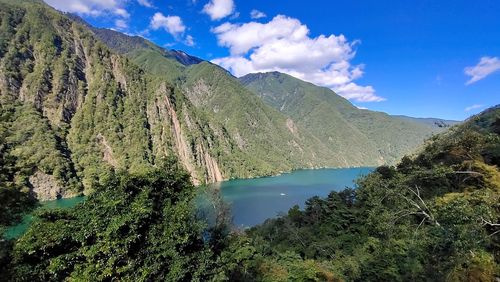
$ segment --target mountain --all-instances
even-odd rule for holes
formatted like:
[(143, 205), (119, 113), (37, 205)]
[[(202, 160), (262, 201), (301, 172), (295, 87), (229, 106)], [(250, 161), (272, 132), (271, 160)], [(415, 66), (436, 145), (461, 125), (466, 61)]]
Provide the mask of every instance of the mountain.
[[(368, 164), (368, 160), (377, 160), (379, 164), (397, 162), (402, 155), (410, 153), (426, 139), (434, 133), (442, 131), (445, 127), (439, 127), (434, 124), (415, 119), (391, 116), (385, 113), (359, 109), (330, 89), (302, 81), (289, 75), (277, 72), (249, 74), (240, 78), (241, 83), (261, 97), (263, 101), (295, 121), (297, 125), (305, 127), (318, 139), (329, 147), (337, 149), (344, 156), (349, 156), (356, 159), (362, 164)], [(435, 121), (446, 122), (441, 120), (435, 119)]]
[[(388, 115), (355, 109), (349, 102), (327, 90), (285, 77), (289, 81), (301, 86), (305, 95), (286, 98), (291, 107), (262, 98), (243, 86), (240, 81), (220, 67), (180, 51), (166, 50), (140, 37), (128, 36), (115, 31), (93, 28), (77, 17), (59, 12), (40, 1), (22, 1), (0, 0), (0, 93), (2, 124), (2, 161), (6, 163), (4, 182), (20, 191), (27, 191), (41, 200), (69, 196), (88, 191), (118, 170), (139, 171), (155, 166), (165, 158), (175, 157), (190, 174), (195, 185), (231, 178), (263, 176), (299, 168), (367, 166), (396, 162), (403, 154), (412, 150), (435, 130), (427, 126), (392, 118)], [(275, 93), (288, 93), (284, 83)], [(304, 104), (297, 98), (308, 97)]]
[(401, 118), (402, 119), (428, 125), (432, 127), (443, 128), (448, 128), (454, 125), (460, 124), (462, 122), (453, 120), (447, 120), (435, 118), (418, 118), (401, 115), (393, 115), (393, 117)]
[[(277, 111), (266, 105), (223, 69), (207, 62), (184, 65), (198, 60), (178, 52), (166, 52), (153, 45), (132, 51), (125, 56), (103, 43), (93, 30), (38, 1), (19, 1), (1, 0), (0, 5), (0, 95), (2, 120), (3, 160), (10, 168), (2, 179), (23, 191), (29, 191), (40, 199), (71, 196), (91, 189), (117, 170), (140, 171), (155, 165), (166, 157), (175, 157), (190, 174), (195, 183), (213, 182), (228, 178), (260, 176), (297, 168), (332, 165), (325, 147)], [(133, 42), (143, 42), (133, 37)]]
[[(413, 157), (405, 157), (396, 167), (380, 166), (372, 173), (358, 180), (356, 188), (337, 192), (333, 191), (325, 198), (313, 197), (306, 202), (304, 210), (295, 206), (286, 214), (247, 231), (257, 251), (248, 256), (249, 260), (243, 265), (235, 268), (236, 272), (233, 277), (260, 277), (255, 280), (278, 279), (275, 269), (279, 269), (279, 281), (292, 280), (306, 271), (297, 272), (296, 268), (303, 263), (309, 264), (310, 276), (301, 280), (313, 279), (319, 276), (336, 277), (330, 281), (494, 281), (499, 279), (500, 223), (500, 106), (495, 106), (442, 133), (435, 136)], [(242, 251), (249, 248), (246, 242), (239, 245)]]
[[(283, 97), (294, 98), (285, 94), (291, 91), (295, 91), (295, 87), (286, 84), (269, 86), (280, 88), (279, 93), (273, 97), (265, 97), (257, 90), (261, 74), (251, 74), (239, 79), (242, 84), (263, 99), (265, 103), (287, 115), (287, 122), (300, 129), (321, 144), (323, 155), (327, 156), (327, 161), (316, 160), (316, 166), (371, 166), (386, 163), (394, 163), (404, 154), (412, 151), (424, 140), (433, 134), (441, 131), (450, 125), (456, 124), (459, 122), (436, 119), (420, 119), (401, 116), (397, 118), (381, 113), (359, 110), (346, 100), (328, 89), (304, 82), (298, 83), (299, 80), (287, 75), (278, 73), (272, 73), (267, 75), (283, 76), (282, 81), (289, 80), (296, 80), (303, 92), (308, 93), (322, 92), (321, 96), (316, 94), (303, 99), (315, 100), (310, 102), (317, 105), (327, 102), (340, 110), (340, 116), (323, 105), (316, 109), (309, 108), (310, 117), (304, 118), (307, 122), (300, 124), (295, 121), (302, 115), (299, 111), (307, 111), (303, 104), (295, 104), (295, 108), (288, 108), (288, 112), (292, 112), (296, 114), (286, 114), (280, 106), (291, 101), (285, 101)], [(164, 75), (169, 71), (161, 67), (182, 61), (161, 54), (168, 51), (161, 49), (153, 50), (147, 46), (153, 44), (142, 38), (144, 43), (142, 49), (136, 49), (132, 52), (125, 53), (140, 66), (151, 72), (168, 77), (183, 87), (189, 79), (189, 70), (199, 68), (198, 63), (190, 64), (187, 70), (173, 78), (169, 75)], [(121, 46), (116, 46), (116, 41), (109, 42), (115, 32), (107, 29), (99, 29), (96, 34), (111, 47), (119, 51), (127, 48)], [(132, 45), (124, 39), (120, 41), (125, 46)], [(231, 74), (227, 73), (224, 80), (232, 79)], [(211, 79), (210, 69), (204, 79)], [(214, 64), (208, 68), (219, 69)], [(205, 97), (198, 97), (194, 100), (200, 100)], [(128, 37), (132, 42), (136, 39)], [(280, 105), (278, 99), (283, 99)], [(333, 122), (326, 123), (325, 120), (329, 120)]]

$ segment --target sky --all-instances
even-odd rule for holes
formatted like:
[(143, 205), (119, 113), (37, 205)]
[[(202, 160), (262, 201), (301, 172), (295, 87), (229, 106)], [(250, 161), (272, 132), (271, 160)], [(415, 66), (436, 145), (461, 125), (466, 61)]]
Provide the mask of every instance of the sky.
[(350, 1), (318, 0), (303, 1), (283, 0), (44, 0), (50, 5), (62, 11), (76, 13), (95, 26), (114, 29), (132, 35), (142, 36), (165, 48), (181, 50), (220, 65), (237, 77), (254, 72), (280, 71), (321, 86), (330, 88), (360, 108), (419, 117), (433, 117), (457, 120), (462, 120), (500, 102), (500, 0), (418, 0), (354, 0)]

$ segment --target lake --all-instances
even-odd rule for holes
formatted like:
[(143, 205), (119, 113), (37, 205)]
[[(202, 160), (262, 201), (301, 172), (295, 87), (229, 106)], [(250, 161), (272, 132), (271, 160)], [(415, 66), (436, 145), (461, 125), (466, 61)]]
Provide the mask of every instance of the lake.
[[(356, 179), (371, 172), (374, 168), (362, 168), (320, 169), (312, 170), (299, 170), (277, 176), (248, 179), (237, 179), (211, 184), (211, 188), (220, 189), (224, 200), (230, 203), (233, 217), (233, 222), (237, 227), (244, 228), (259, 224), (270, 218), (286, 212), (295, 205), (303, 207), (306, 200), (314, 196), (326, 197), (330, 191), (340, 191), (347, 187), (353, 187)], [(39, 209), (70, 208), (85, 200), (85, 196), (72, 198), (41, 202)], [(24, 217), (22, 223), (7, 229), (4, 235), (7, 238), (17, 238), (25, 232), (33, 220), (33, 216), (29, 214)]]
[[(49, 209), (62, 208), (62, 209), (74, 207), (77, 204), (85, 200), (86, 197), (81, 196), (77, 197), (56, 200), (46, 201), (40, 202), (40, 206), (36, 209)], [(33, 214), (29, 214), (24, 216), (22, 222), (19, 224), (8, 228), (4, 234), (4, 237), (8, 239), (17, 238), (21, 236), (22, 234), (26, 232), (29, 226), (33, 220)]]
[(374, 168), (364, 167), (362, 168), (320, 169), (310, 170), (299, 170), (277, 176), (249, 179), (238, 179), (215, 183), (210, 186), (219, 188), (225, 200), (232, 204), (233, 223), (239, 227), (247, 227), (262, 223), (265, 219), (277, 216), (280, 213), (286, 213), (289, 209), (295, 205), (303, 207), (306, 200), (314, 196), (326, 197), (330, 191), (340, 191), (347, 187), (353, 187), (356, 179), (371, 172)]

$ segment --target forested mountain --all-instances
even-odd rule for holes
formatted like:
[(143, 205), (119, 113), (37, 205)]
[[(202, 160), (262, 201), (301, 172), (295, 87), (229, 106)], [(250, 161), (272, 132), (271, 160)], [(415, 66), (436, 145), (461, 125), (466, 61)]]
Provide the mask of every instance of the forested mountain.
[(236, 253), (230, 256), (242, 263), (233, 265), (232, 278), (239, 279), (274, 281), (306, 280), (349, 281), (497, 281), (500, 275), (500, 105), (467, 120), (464, 124), (436, 136), (416, 155), (406, 157), (396, 166), (380, 166), (372, 173), (358, 181), (356, 189), (349, 189), (339, 192), (331, 192), (327, 198), (313, 197), (306, 202), (306, 207), (302, 210), (297, 206), (289, 210), (288, 214), (253, 228), (248, 233), (248, 237), (235, 237), (228, 253)]
[[(346, 100), (329, 89), (300, 80), (289, 75), (277, 72), (250, 74), (240, 78), (241, 83), (262, 98), (266, 103), (295, 121), (297, 125), (306, 128), (327, 147), (334, 148), (340, 153), (340, 158), (351, 157), (345, 162), (357, 161), (360, 165), (373, 164), (373, 160), (377, 160), (379, 164), (388, 163), (393, 164), (400, 160), (402, 155), (410, 153), (432, 133), (439, 132), (458, 122), (435, 119), (420, 119), (398, 116), (391, 116), (381, 112), (359, 109)], [(371, 164), (368, 160), (372, 160)]]
[[(313, 119), (305, 119), (300, 112), (293, 114), (281, 112), (266, 104), (256, 95), (242, 86), (239, 81), (222, 68), (179, 51), (165, 50), (142, 38), (128, 36), (114, 31), (92, 28), (77, 17), (60, 13), (39, 1), (22, 1), (2, 0), (0, 14), (0, 94), (2, 117), (3, 158), (6, 163), (4, 181), (18, 190), (33, 192), (39, 200), (76, 195), (102, 181), (114, 170), (141, 171), (167, 156), (176, 156), (191, 175), (194, 183), (212, 182), (234, 177), (248, 177), (266, 175), (297, 168), (312, 167), (369, 166), (397, 160), (403, 153), (409, 151), (433, 131), (407, 122), (394, 123), (384, 115), (363, 111), (354, 112), (356, 120), (340, 112), (329, 113), (317, 108), (310, 108)], [(331, 101), (339, 107), (353, 108), (351, 104), (331, 93), (320, 98)], [(404, 130), (387, 144), (383, 142), (395, 136), (394, 130)], [(323, 134), (317, 133), (322, 124), (326, 126)], [(383, 117), (374, 120), (372, 116)], [(402, 138), (407, 132), (412, 134)]]
[(421, 123), (434, 127), (443, 128), (447, 128), (449, 127), (461, 123), (458, 121), (450, 120), (446, 120), (434, 118), (418, 118), (401, 115), (394, 115), (394, 118), (395, 117), (415, 122), (420, 123)]
[[(97, 38), (91, 30), (38, 1), (2, 1), (0, 3), (0, 94), (2, 114), (3, 157), (12, 166), (4, 180), (24, 191), (32, 190), (40, 200), (76, 194), (105, 179), (112, 170), (123, 169), (135, 172), (150, 166), (166, 156), (176, 156), (191, 175), (195, 183), (211, 182), (233, 177), (246, 177), (270, 174), (294, 168), (328, 164), (328, 155), (316, 154), (326, 148), (305, 134), (292, 130), (285, 117), (266, 105), (244, 88), (224, 70), (205, 61), (181, 72), (188, 74), (182, 86), (177, 84), (160, 70), (171, 69), (168, 64), (159, 64), (157, 72), (153, 69), (145, 71), (129, 59), (111, 50)], [(177, 52), (168, 52), (169, 57), (162, 53), (160, 62), (170, 62), (180, 68), (185, 67), (170, 55), (184, 62), (193, 60)]]
[(382, 166), (358, 182), (356, 189), (333, 192), (326, 198), (313, 197), (307, 201), (305, 209), (293, 208), (285, 216), (270, 220), (245, 232), (229, 233), (229, 225), (222, 206), (214, 204), (218, 220), (209, 227), (197, 218), (193, 201), (194, 189), (187, 174), (180, 171), (174, 160), (167, 160), (154, 169), (131, 175), (125, 172), (110, 175), (85, 202), (70, 210), (41, 211), (30, 229), (18, 241), (0, 241), (0, 275), (7, 280), (59, 281), (64, 280), (101, 281), (117, 279), (125, 280), (208, 281), (494, 281), (500, 277), (500, 212), (498, 204), (500, 200), (500, 108), (499, 105), (434, 138), (415, 156), (405, 158), (396, 167)]

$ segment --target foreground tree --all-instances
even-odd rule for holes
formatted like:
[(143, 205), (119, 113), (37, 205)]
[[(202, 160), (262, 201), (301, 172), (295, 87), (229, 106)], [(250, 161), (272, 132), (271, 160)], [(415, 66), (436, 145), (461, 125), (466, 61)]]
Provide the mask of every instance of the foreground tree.
[(170, 281), (207, 280), (212, 276), (214, 257), (202, 235), (205, 225), (195, 219), (195, 210), (193, 206), (194, 189), (187, 174), (177, 169), (173, 163), (160, 169), (147, 171), (138, 175), (130, 175), (122, 172), (112, 176), (90, 196), (85, 202), (70, 210), (54, 210), (41, 212), (27, 233), (17, 241), (13, 249), (10, 273), (11, 279), (43, 281), (71, 279), (85, 281), (100, 281), (112, 279), (141, 281), (146, 280), (166, 280)]

